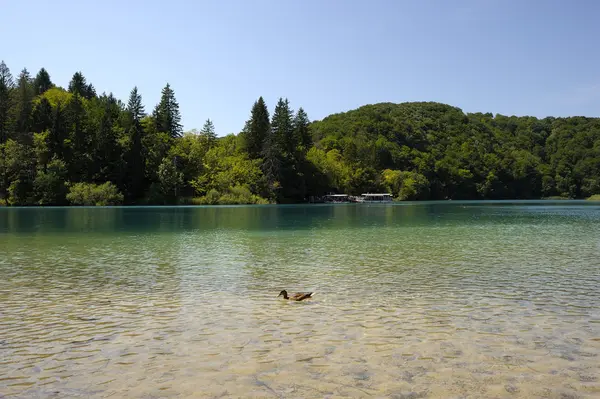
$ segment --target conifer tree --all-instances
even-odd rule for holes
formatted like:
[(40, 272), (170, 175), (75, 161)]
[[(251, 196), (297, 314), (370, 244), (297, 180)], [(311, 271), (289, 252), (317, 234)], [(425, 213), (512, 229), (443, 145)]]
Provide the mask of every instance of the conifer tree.
[(271, 192), (271, 197), (275, 198), (279, 201), (285, 197), (285, 187), (286, 175), (289, 174), (288, 170), (293, 167), (290, 150), (291, 146), (290, 142), (293, 138), (293, 124), (292, 113), (289, 107), (289, 102), (280, 98), (275, 108), (272, 118), (271, 127), (264, 142), (262, 155), (263, 157), (263, 172)]
[(0, 145), (8, 140), (11, 126), (12, 116), (12, 92), (14, 89), (14, 84), (12, 75), (3, 60), (0, 63)]
[(72, 159), (69, 163), (70, 181), (81, 181), (83, 177), (88, 170), (87, 166), (86, 157), (88, 151), (86, 132), (86, 116), (82, 98), (76, 91), (67, 105), (65, 115), (68, 132), (67, 133), (71, 143), (72, 155)]
[(170, 137), (174, 138), (181, 137), (182, 133), (182, 125), (180, 124), (181, 118), (179, 110), (179, 105), (176, 100), (174, 92), (168, 83), (163, 89), (160, 102), (156, 107), (153, 114), (157, 124), (158, 131), (167, 133)]
[(97, 96), (96, 91), (94, 86), (91, 83), (87, 85), (86, 89), (85, 98), (89, 99), (93, 98)]
[(298, 110), (294, 119), (294, 134), (296, 142), (301, 146), (303, 151), (305, 152), (309, 149), (312, 144), (312, 139), (308, 127), (310, 122), (306, 113), (301, 106)]
[(33, 86), (35, 95), (40, 95), (42, 94), (54, 86), (51, 81), (49, 73), (44, 69), (46, 68), (41, 68), (34, 80)]
[(282, 150), (283, 151), (282, 156), (287, 159), (291, 158), (295, 151), (294, 129), (293, 122), (293, 114), (289, 106), (289, 101), (286, 99), (280, 98), (275, 108), (272, 119), (271, 126), (272, 134)]
[(128, 192), (128, 196), (133, 200), (141, 198), (144, 188), (145, 162), (142, 143), (144, 132), (143, 127), (141, 122), (145, 115), (145, 111), (142, 102), (142, 98), (136, 86), (131, 91), (127, 107), (128, 121), (128, 133), (131, 143), (128, 153), (126, 155), (126, 160), (128, 173), (126, 177), (126, 185)]
[(246, 123), (243, 133), (245, 149), (251, 159), (256, 159), (261, 157), (263, 153), (263, 148), (266, 142), (270, 129), (269, 113), (263, 97), (260, 97), (253, 105), (250, 118)]
[(64, 141), (67, 135), (65, 126), (66, 124), (63, 106), (59, 103), (56, 107), (53, 107), (52, 121), (49, 131), (48, 143), (51, 154), (56, 156), (61, 159), (65, 160)]
[(207, 119), (203, 127), (200, 132), (200, 134), (204, 136), (207, 140), (210, 146), (212, 146), (216, 140), (217, 138), (214, 125), (212, 121), (209, 119)]
[(34, 97), (34, 91), (31, 78), (27, 69), (23, 69), (20, 74), (16, 91), (16, 117), (15, 132), (18, 138), (23, 138), (31, 132), (32, 124), (32, 110), (33, 106), (32, 102)]
[(111, 93), (107, 95), (103, 93), (97, 100), (98, 114), (93, 138), (95, 155), (92, 160), (91, 168), (93, 172), (95, 181), (100, 182), (110, 181), (121, 187), (122, 181), (125, 177), (124, 169), (121, 160), (121, 152), (117, 142), (119, 131), (119, 122), (121, 115), (120, 103)]
[(33, 129), (36, 132), (42, 132), (48, 129), (52, 126), (53, 114), (53, 110), (51, 105), (47, 98), (41, 98), (39, 102), (34, 106), (33, 111), (32, 119)]
[(70, 82), (69, 81), (68, 91), (74, 94), (78, 94), (84, 98), (87, 93), (88, 86), (85, 78), (81, 72), (76, 72), (73, 76)]

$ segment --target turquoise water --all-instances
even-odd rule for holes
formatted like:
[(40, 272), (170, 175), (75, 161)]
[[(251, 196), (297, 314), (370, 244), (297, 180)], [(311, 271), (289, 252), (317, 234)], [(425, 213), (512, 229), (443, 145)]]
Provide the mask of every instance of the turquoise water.
[[(600, 204), (588, 202), (445, 202), (429, 203), (211, 207), (90, 208), (0, 208), (0, 386), (0, 396), (15, 397), (401, 397), (409, 398), (502, 397), (600, 398)], [(281, 289), (317, 291), (313, 299), (299, 304), (276, 298)]]

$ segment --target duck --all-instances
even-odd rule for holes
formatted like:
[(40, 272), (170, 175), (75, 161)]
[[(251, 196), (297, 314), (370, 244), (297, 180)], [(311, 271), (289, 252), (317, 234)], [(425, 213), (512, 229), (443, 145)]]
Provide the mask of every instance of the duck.
[(311, 298), (314, 293), (315, 292), (299, 292), (295, 293), (290, 296), (288, 296), (287, 290), (283, 290), (279, 293), (278, 297), (282, 295), (284, 299), (288, 300), (301, 301), (306, 299)]

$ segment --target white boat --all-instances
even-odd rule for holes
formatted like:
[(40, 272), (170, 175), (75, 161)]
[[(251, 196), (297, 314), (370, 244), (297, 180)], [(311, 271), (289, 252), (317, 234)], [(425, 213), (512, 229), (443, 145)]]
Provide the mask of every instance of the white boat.
[(393, 197), (391, 194), (385, 193), (364, 193), (359, 197), (357, 199), (358, 202), (375, 203), (384, 203), (391, 202), (393, 201)]

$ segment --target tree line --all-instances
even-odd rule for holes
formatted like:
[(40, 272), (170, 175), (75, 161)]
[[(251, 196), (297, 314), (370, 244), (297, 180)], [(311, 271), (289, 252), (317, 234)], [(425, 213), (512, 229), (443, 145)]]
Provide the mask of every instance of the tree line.
[(600, 193), (600, 122), (598, 118), (555, 118), (511, 117), (481, 113), (465, 114), (459, 108), (437, 103), (374, 104), (312, 122), (301, 107), (295, 112), (287, 99), (280, 98), (271, 115), (262, 96), (253, 104), (247, 121), (239, 133), (218, 137), (211, 119), (199, 130), (183, 132), (179, 107), (173, 88), (168, 84), (163, 88), (160, 101), (150, 113), (146, 112), (141, 95), (134, 86), (126, 104), (107, 93), (98, 94), (80, 71), (74, 74), (66, 89), (54, 84), (48, 72), (42, 68), (33, 78), (25, 68), (15, 79), (5, 63), (0, 62), (0, 202), (9, 205), (63, 205), (295, 203), (330, 192), (357, 194), (369, 191), (388, 191), (401, 200), (441, 199), (487, 199), (561, 197), (578, 198)]

